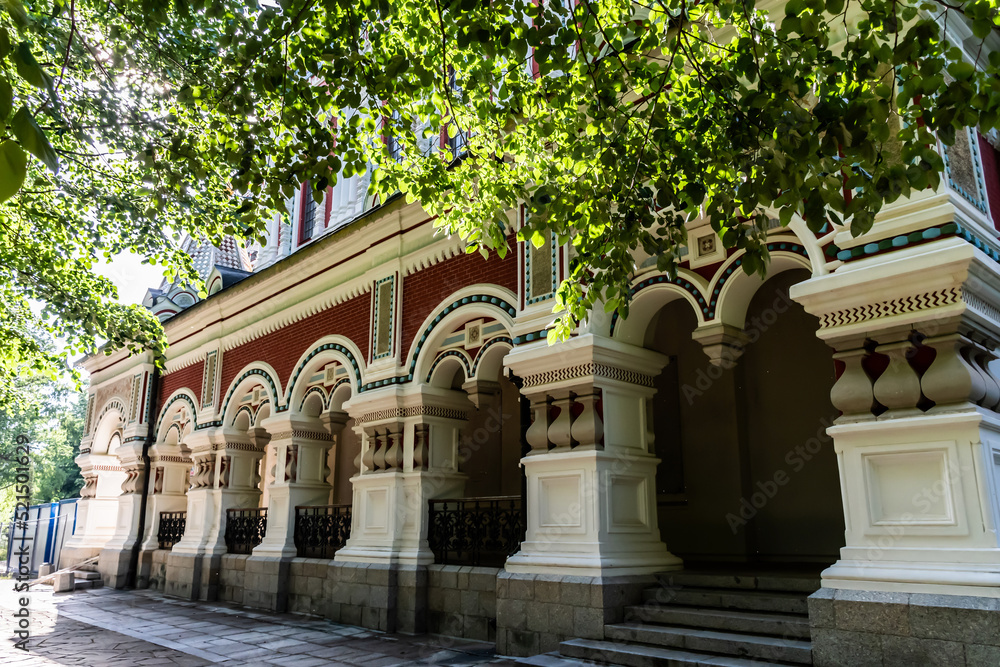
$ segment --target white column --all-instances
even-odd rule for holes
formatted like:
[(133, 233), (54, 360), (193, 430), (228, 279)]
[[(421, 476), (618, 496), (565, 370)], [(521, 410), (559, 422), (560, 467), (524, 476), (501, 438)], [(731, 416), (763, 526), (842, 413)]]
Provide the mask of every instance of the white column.
[(389, 388), (383, 391), (367, 393), (345, 405), (363, 434), (361, 472), (352, 478), (353, 491), (352, 532), (346, 546), (337, 552), (335, 560), (345, 562), (376, 562), (421, 565), (432, 563), (435, 558), (427, 545), (428, 499), (463, 496), (466, 476), (458, 471), (458, 449), (459, 433), (473, 406), (464, 392), (415, 385), (405, 389)]
[(226, 554), (225, 533), (226, 511), (231, 508), (244, 508), (257, 507), (261, 496), (259, 466), (267, 441), (267, 433), (262, 429), (252, 429), (251, 434), (228, 428), (194, 431), (186, 440), (192, 452), (193, 468), (190, 487), (187, 494), (187, 513), (185, 535), (172, 549), (173, 554)]
[[(654, 394), (653, 379), (667, 361), (662, 355), (587, 333), (552, 347), (544, 341), (509, 353), (504, 364), (523, 380), (522, 392), (531, 400), (534, 420), (526, 435), (532, 451), (521, 461), (527, 478), (527, 534), (519, 552), (507, 560), (505, 569), (513, 573), (594, 576), (645, 574), (681, 567), (681, 560), (669, 553), (658, 532), (655, 493), (655, 472), (659, 460), (652, 454), (647, 401)], [(550, 421), (549, 413), (559, 411)]]
[(187, 510), (187, 490), (190, 483), (190, 473), (193, 462), (188, 457), (183, 455), (179, 447), (169, 447), (159, 444), (150, 448), (151, 470), (151, 477), (149, 495), (147, 501), (146, 534), (142, 544), (142, 550), (156, 550), (159, 544), (157, 536), (159, 531), (160, 516), (162, 512), (179, 512)]
[[(831, 392), (831, 400), (843, 414), (829, 430), (838, 457), (846, 525), (845, 542), (840, 559), (822, 574), (823, 587), (911, 593), (935, 593), (1000, 597), (1000, 543), (996, 529), (1000, 510), (1000, 416), (995, 412), (1000, 395), (995, 369), (995, 347), (1000, 334), (1000, 278), (996, 264), (964, 239), (951, 238), (858, 262), (847, 269), (794, 286), (790, 295), (820, 319), (819, 337), (833, 347), (844, 368)], [(862, 366), (874, 356), (889, 365), (872, 379)]]
[(270, 446), (274, 447), (277, 462), (274, 480), (269, 487), (266, 537), (253, 551), (253, 556), (293, 557), (297, 555), (294, 537), (296, 507), (300, 505), (325, 505), (329, 503), (331, 487), (328, 481), (330, 471), (327, 465), (329, 451), (335, 438), (319, 419), (295, 416), (284, 412), (266, 419), (262, 425), (271, 435)]

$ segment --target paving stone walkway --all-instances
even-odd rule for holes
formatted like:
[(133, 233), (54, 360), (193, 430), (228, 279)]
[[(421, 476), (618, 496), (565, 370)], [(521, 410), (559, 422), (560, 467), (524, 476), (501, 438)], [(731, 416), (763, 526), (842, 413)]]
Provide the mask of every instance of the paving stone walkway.
[(197, 667), (201, 665), (307, 667), (334, 665), (385, 667), (393, 665), (431, 665), (473, 667), (514, 667), (525, 663), (493, 655), (494, 645), (439, 637), (416, 637), (382, 633), (299, 615), (258, 612), (222, 603), (197, 603), (172, 599), (149, 591), (123, 591), (96, 589), (56, 595), (44, 587), (32, 591), (30, 608), (32, 613), (30, 650), (26, 653), (13, 647), (14, 615), (18, 602), (10, 580), (0, 580), (0, 665), (22, 667), (49, 667), (55, 665)]

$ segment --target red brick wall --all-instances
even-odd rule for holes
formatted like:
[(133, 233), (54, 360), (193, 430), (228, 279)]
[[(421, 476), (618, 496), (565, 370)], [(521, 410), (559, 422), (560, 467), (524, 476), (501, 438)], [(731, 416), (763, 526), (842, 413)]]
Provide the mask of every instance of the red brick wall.
[(1000, 231), (1000, 153), (979, 134), (979, 145), (982, 158), (984, 181), (989, 203), (990, 210), (995, 227)]
[(517, 268), (518, 264), (517, 254), (522, 246), (512, 241), (511, 249), (505, 258), (501, 259), (492, 251), (487, 261), (478, 253), (457, 256), (403, 278), (402, 303), (402, 355), (407, 354), (421, 324), (444, 299), (462, 287), (480, 283), (494, 284), (505, 287), (516, 293), (518, 284)]
[(200, 394), (202, 385), (204, 360), (190, 366), (162, 376), (159, 383), (159, 399), (157, 413), (153, 418), (154, 422), (159, 416), (159, 411), (164, 407), (164, 401), (168, 399), (172, 393), (181, 388), (186, 387), (190, 388), (194, 393), (193, 397), (196, 403), (196, 407), (200, 405)]
[[(363, 353), (367, 355), (371, 293), (366, 293), (352, 299), (223, 353), (221, 391), (223, 401), (232, 381), (241, 370), (249, 364), (256, 361), (266, 362), (274, 368), (285, 392), (296, 362), (316, 341), (326, 335), (339, 334), (351, 339)], [(362, 359), (358, 362), (364, 364), (366, 360)]]

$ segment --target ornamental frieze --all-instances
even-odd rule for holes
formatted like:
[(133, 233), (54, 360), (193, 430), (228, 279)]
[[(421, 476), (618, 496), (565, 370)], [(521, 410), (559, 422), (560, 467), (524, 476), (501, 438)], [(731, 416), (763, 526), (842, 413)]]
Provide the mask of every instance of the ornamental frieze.
[(402, 419), (417, 416), (428, 416), (442, 418), (462, 420), (468, 419), (468, 410), (429, 405), (417, 405), (404, 408), (391, 408), (370, 412), (363, 415), (357, 420), (357, 424), (362, 424), (395, 419)]
[(871, 304), (866, 304), (820, 315), (820, 329), (826, 329), (854, 324), (904, 314), (914, 313), (952, 305), (963, 301), (963, 289), (957, 286), (911, 296), (885, 300)]
[(271, 441), (287, 440), (294, 439), (304, 439), (328, 442), (334, 439), (330, 433), (323, 431), (316, 431), (293, 430), (276, 433), (271, 436)]
[(524, 377), (524, 388), (535, 387), (564, 381), (593, 376), (646, 387), (654, 387), (654, 376), (636, 371), (627, 370), (614, 366), (593, 362), (576, 366), (556, 369)]

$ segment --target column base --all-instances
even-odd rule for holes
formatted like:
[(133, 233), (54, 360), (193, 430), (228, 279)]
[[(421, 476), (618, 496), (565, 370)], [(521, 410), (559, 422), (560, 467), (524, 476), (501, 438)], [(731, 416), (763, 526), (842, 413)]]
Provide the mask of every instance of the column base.
[(260, 556), (255, 553), (246, 559), (244, 569), (243, 594), (243, 606), (278, 612), (288, 611), (289, 597), (289, 581), (291, 557), (271, 556)]
[(214, 601), (218, 599), (222, 554), (204, 554), (174, 553), (172, 550), (167, 558), (164, 593), (167, 595), (188, 600), (197, 600)]
[(950, 561), (903, 561), (881, 560), (877, 562), (842, 559), (822, 572), (821, 579), (825, 588), (906, 593), (921, 593), (960, 596), (967, 595), (990, 598), (1000, 598), (1000, 554), (994, 553), (989, 562), (981, 563), (962, 562), (968, 554), (964, 551)]
[(643, 590), (655, 584), (655, 579), (648, 575), (597, 577), (516, 573), (501, 570), (497, 580), (497, 628), (496, 632), (497, 650), (498, 654), (522, 657), (557, 651), (561, 642), (571, 638), (604, 639), (604, 625), (623, 621), (625, 607), (641, 603)]
[(1000, 603), (994, 598), (983, 597), (822, 588), (809, 598), (809, 614), (811, 629), (813, 664), (817, 667), (909, 667), (913, 665), (963, 665), (986, 667), (1000, 664), (1000, 633), (998, 629)]
[(128, 571), (132, 555), (132, 549), (113, 548), (101, 550), (98, 562), (98, 571), (101, 575), (105, 586), (117, 589), (125, 588), (127, 583)]

